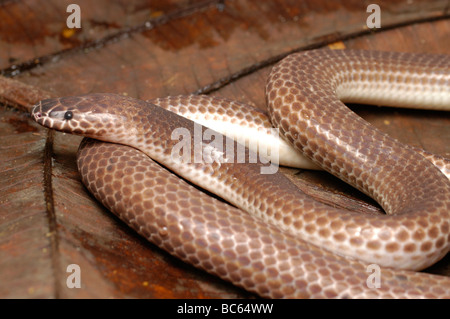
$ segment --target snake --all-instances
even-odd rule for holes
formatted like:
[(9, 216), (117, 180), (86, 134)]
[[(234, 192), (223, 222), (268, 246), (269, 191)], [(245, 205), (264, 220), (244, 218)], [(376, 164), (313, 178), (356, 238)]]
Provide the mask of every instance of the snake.
[[(444, 172), (449, 171), (448, 160), (434, 157), (396, 140), (365, 121), (347, 107), (344, 102), (400, 107), (446, 110), (450, 109), (450, 57), (446, 55), (355, 50), (334, 50), (318, 49), (291, 54), (273, 66), (266, 84), (267, 115), (245, 104), (222, 98), (202, 95), (174, 96), (145, 101), (111, 93), (95, 93), (42, 100), (32, 108), (32, 119), (50, 129), (85, 136), (77, 155), (78, 170), (86, 187), (101, 203), (149, 241), (184, 261), (266, 298), (450, 298), (450, 277), (418, 272), (444, 257), (450, 249), (450, 183)], [(323, 169), (376, 200), (383, 209), (385, 214), (361, 214), (314, 200), (295, 186), (287, 177), (277, 170), (278, 165), (291, 165)], [(255, 128), (269, 144), (279, 143), (264, 160), (252, 149), (254, 133), (243, 140), (243, 145), (217, 131), (231, 131), (235, 138), (247, 135)], [(211, 129), (185, 117), (187, 113), (213, 123)], [(293, 158), (284, 159), (285, 144)], [(224, 119), (225, 124), (218, 124), (215, 119)], [(274, 136), (272, 124), (279, 134)]]

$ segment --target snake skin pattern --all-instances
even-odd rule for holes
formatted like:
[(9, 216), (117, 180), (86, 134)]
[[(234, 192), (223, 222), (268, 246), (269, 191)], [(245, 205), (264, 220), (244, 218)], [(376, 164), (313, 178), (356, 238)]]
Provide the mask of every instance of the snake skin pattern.
[[(148, 100), (147, 102), (151, 103), (177, 114), (218, 132), (237, 141), (254, 152), (258, 152), (258, 147), (262, 141), (277, 150), (277, 156), (268, 156), (271, 162), (285, 166), (319, 170), (321, 168), (306, 157), (300, 152), (296, 150), (277, 133), (274, 137), (272, 133), (273, 127), (267, 114), (246, 104), (224, 98), (201, 95), (192, 95), (188, 96), (173, 96)], [(437, 155), (430, 154), (433, 158)]]
[[(164, 186), (170, 175), (146, 171), (137, 156), (138, 152), (119, 145), (83, 146), (79, 155), (79, 168), (84, 182), (96, 197), (144, 236), (180, 258), (265, 297), (450, 297), (450, 278), (382, 268), (383, 285), (377, 289), (369, 289), (367, 283), (367, 263), (374, 263), (387, 267), (421, 269), (437, 261), (449, 251), (450, 187), (448, 179), (423, 156), (376, 130), (347, 109), (338, 99), (398, 105), (385, 89), (413, 91), (404, 83), (422, 87), (437, 107), (448, 104), (448, 57), (442, 56), (350, 51), (328, 51), (322, 50), (292, 55), (273, 68), (266, 88), (269, 110), (272, 120), (291, 143), (316, 163), (376, 199), (388, 214), (381, 216), (362, 216), (316, 202), (296, 188), (282, 174), (260, 174), (263, 163), (248, 164), (251, 153), (247, 152), (245, 163), (235, 163), (235, 154), (214, 150), (221, 156), (219, 161), (197, 163), (194, 150), (211, 153), (210, 140), (195, 138), (195, 126), (192, 122), (152, 104), (111, 94), (94, 94), (86, 96), (44, 100), (33, 109), (33, 116), (38, 123), (53, 129), (135, 147), (190, 181), (222, 197), (234, 205), (250, 213), (237, 218), (237, 212), (216, 213), (225, 209), (210, 203), (201, 204), (205, 199), (183, 189), (188, 186)], [(180, 139), (171, 140), (172, 133), (179, 128), (185, 128), (190, 134), (190, 155), (182, 162), (171, 155)], [(354, 82), (359, 82), (363, 92), (367, 81), (373, 90), (385, 93), (378, 100), (367, 92), (359, 96)], [(361, 262), (336, 256), (327, 251), (362, 259)], [(112, 147), (106, 152), (95, 151), (105, 146)], [(145, 178), (155, 174), (159, 177)]]
[[(246, 104), (224, 98), (201, 95), (195, 95), (185, 96), (181, 95), (154, 99), (147, 101), (216, 131), (239, 142), (247, 147), (254, 152), (258, 152), (258, 145), (263, 141), (277, 150), (277, 157), (267, 154), (271, 162), (284, 166), (306, 169), (321, 170), (321, 167), (313, 162), (290, 144), (284, 140), (277, 131), (277, 136), (273, 136), (271, 130), (273, 127), (267, 113)], [(450, 180), (450, 160), (441, 156), (427, 152), (419, 148), (414, 148), (414, 150), (422, 155), (437, 167)], [(445, 110), (450, 109), (445, 107), (444, 103), (440, 100), (441, 108)]]

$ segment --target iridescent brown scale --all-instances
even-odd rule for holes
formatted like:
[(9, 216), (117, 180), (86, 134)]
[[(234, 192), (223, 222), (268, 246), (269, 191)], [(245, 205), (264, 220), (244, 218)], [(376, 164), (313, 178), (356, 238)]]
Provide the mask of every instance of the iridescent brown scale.
[[(238, 209), (224, 203), (200, 191), (166, 170), (142, 153), (130, 147), (87, 139), (80, 144), (78, 165), (81, 173), (88, 167), (91, 174), (82, 174), (83, 182), (99, 201), (141, 235), (158, 246), (186, 262), (267, 298), (418, 298), (431, 298), (450, 296), (450, 282), (448, 278), (415, 272), (381, 269), (382, 284), (380, 288), (370, 288), (367, 283), (367, 264), (335, 255), (325, 250), (305, 242)], [(140, 181), (130, 185), (130, 191), (126, 182), (114, 183), (121, 176)], [(98, 161), (98, 157), (109, 156), (114, 155), (115, 161)], [(122, 194), (120, 202), (113, 199), (116, 193)], [(270, 262), (270, 267), (261, 267), (265, 262)]]

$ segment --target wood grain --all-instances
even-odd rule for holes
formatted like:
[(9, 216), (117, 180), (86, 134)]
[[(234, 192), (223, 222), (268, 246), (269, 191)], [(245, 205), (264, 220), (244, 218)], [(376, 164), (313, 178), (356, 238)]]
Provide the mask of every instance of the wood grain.
[[(371, 32), (365, 26), (367, 4), (356, 1), (301, 1), (288, 0), (270, 1), (143, 1), (77, 1), (82, 9), (82, 28), (70, 34), (65, 27), (67, 1), (44, 1), (21, 0), (0, 2), (0, 73), (0, 102), (7, 106), (0, 110), (0, 298), (237, 298), (253, 296), (177, 260), (141, 238), (97, 203), (86, 191), (76, 170), (75, 157), (80, 138), (46, 131), (32, 122), (25, 110), (41, 98), (97, 92), (111, 92), (143, 99), (200, 91), (248, 102), (264, 110), (264, 88), (266, 77), (273, 63), (290, 52), (335, 43), (348, 48), (438, 53), (450, 54), (448, 9), (446, 1), (381, 1), (382, 15), (382, 29)], [(443, 112), (400, 110), (362, 106), (351, 106), (356, 112), (381, 129), (404, 142), (450, 158), (450, 116)], [(301, 187), (317, 199), (361, 212), (379, 211), (379, 207), (371, 200), (326, 173), (284, 169), (285, 173)], [(82, 289), (68, 289), (66, 285), (66, 266), (73, 263), (80, 265), (82, 272)], [(449, 256), (428, 271), (449, 275)]]

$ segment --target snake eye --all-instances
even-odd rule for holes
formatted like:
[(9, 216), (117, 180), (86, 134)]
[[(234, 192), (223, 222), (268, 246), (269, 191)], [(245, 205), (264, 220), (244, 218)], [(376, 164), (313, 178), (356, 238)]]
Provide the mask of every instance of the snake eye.
[(73, 112), (71, 111), (66, 111), (64, 115), (64, 119), (67, 120), (71, 120), (73, 117)]

